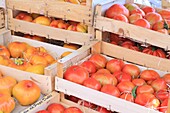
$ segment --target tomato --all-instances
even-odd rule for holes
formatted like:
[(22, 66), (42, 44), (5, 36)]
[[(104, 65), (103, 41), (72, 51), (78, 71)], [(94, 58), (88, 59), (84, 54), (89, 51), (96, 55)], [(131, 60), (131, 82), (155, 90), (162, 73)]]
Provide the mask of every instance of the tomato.
[(161, 77), (165, 80), (167, 84), (170, 84), (170, 73), (168, 73), (162, 76), (164, 77)]
[(105, 74), (103, 73), (111, 74), (109, 70), (101, 68), (102, 69), (98, 69), (96, 73), (102, 73)]
[(71, 95), (69, 97), (67, 94), (67, 98), (72, 101), (76, 103), (80, 100), (80, 99), (76, 97)]
[(120, 4), (115, 4), (113, 5), (107, 9), (105, 15), (107, 16), (105, 17), (111, 18), (115, 15), (118, 14), (122, 14), (128, 17), (129, 15), (129, 10), (124, 6)]
[(112, 75), (115, 76), (117, 78), (118, 82), (129, 81), (131, 81), (132, 80), (131, 75), (128, 74), (121, 71), (117, 71)]
[(135, 86), (141, 86), (145, 84), (146, 84), (145, 80), (140, 78), (135, 78), (137, 79), (133, 79), (132, 82)]
[(137, 95), (141, 93), (149, 93), (153, 94), (154, 92), (154, 88), (153, 90), (152, 86), (148, 85), (141, 85), (143, 86), (138, 86), (136, 91), (137, 93)]
[(164, 89), (167, 89), (166, 81), (164, 79), (160, 78), (159, 78), (155, 80), (151, 83), (151, 86), (155, 89), (153, 90), (157, 91)]
[(153, 47), (149, 46), (151, 47), (148, 47), (142, 50), (144, 51), (141, 52), (148, 54), (159, 57), (164, 58), (166, 58), (166, 53), (161, 49), (157, 49)]
[(79, 84), (83, 84), (84, 80), (87, 80), (85, 79), (89, 78), (89, 74), (87, 70), (82, 67), (77, 65), (74, 65), (70, 67), (65, 71), (64, 75), (64, 79), (68, 80), (72, 82), (78, 83)]
[(117, 71), (121, 71), (124, 66), (124, 62), (121, 60), (117, 59), (113, 59), (109, 61), (108, 61), (106, 66), (106, 70), (107, 69), (112, 73), (116, 72)]
[(91, 77), (89, 78), (87, 78), (83, 83), (84, 86), (97, 90), (100, 90), (101, 88), (101, 83), (95, 79)]
[(30, 63), (33, 65), (39, 65), (37, 64), (44, 65), (45, 67), (48, 66), (50, 64), (52, 64), (55, 60), (52, 56), (47, 53), (43, 52), (38, 52), (34, 53), (34, 54), (30, 59)]
[(81, 66), (87, 70), (90, 74), (95, 73), (97, 71), (96, 67), (94, 63), (90, 61), (85, 61), (79, 66)]
[(30, 63), (23, 60), (24, 59), (17, 58), (19, 59), (14, 59), (14, 61), (11, 61), (8, 66), (14, 68), (25, 71), (30, 65), (31, 67), (31, 64)]
[(154, 93), (155, 97), (159, 99), (161, 102), (168, 98), (169, 94), (169, 91), (167, 89), (164, 89), (160, 90)]
[(51, 113), (63, 113), (65, 109), (66, 108), (62, 105), (57, 103), (53, 103), (51, 104), (47, 107), (47, 111), (49, 111)]
[(128, 23), (129, 23), (129, 21), (127, 17), (125, 15), (121, 14), (117, 14), (113, 16), (112, 19), (125, 22)]
[(155, 108), (159, 107), (160, 103), (159, 101), (153, 94), (149, 93), (141, 93), (137, 95), (135, 99), (135, 103), (139, 104), (140, 105), (144, 106), (148, 108), (157, 109)]
[(119, 89), (115, 86), (111, 84), (107, 84), (105, 85), (101, 88), (101, 92), (108, 94), (113, 96), (120, 97), (120, 93)]
[(23, 52), (30, 46), (26, 43), (22, 42), (12, 42), (8, 44), (8, 48), (10, 53), (13, 58), (18, 58), (23, 56)]
[(113, 33), (110, 33), (110, 42), (115, 42), (116, 45), (120, 43), (121, 40), (122, 42), (122, 38), (118, 36), (120, 35), (118, 35)]
[(134, 98), (132, 94), (130, 93), (124, 93), (119, 97), (122, 99), (124, 99), (131, 102), (134, 102)]
[(104, 68), (106, 66), (107, 60), (105, 57), (100, 54), (93, 54), (89, 59), (89, 61), (93, 62), (97, 68), (97, 69)]
[(132, 78), (138, 78), (139, 74), (140, 74), (140, 70), (139, 67), (135, 66), (137, 65), (129, 64), (125, 64), (125, 65), (122, 70), (122, 72), (124, 72), (132, 76)]
[(100, 113), (112, 113), (112, 112), (103, 107), (98, 106), (96, 110), (97, 111)]
[(131, 92), (135, 86), (132, 82), (128, 81), (122, 81), (124, 82), (120, 82), (117, 86), (117, 87), (120, 91), (121, 92)]
[(82, 105), (88, 108), (95, 109), (97, 106), (94, 104), (87, 101), (81, 100), (79, 100), (78, 104), (79, 102), (81, 106)]
[(0, 54), (0, 65), (3, 65), (8, 66), (12, 61), (12, 60), (5, 56), (1, 56)]
[(79, 108), (75, 107), (70, 107), (68, 109), (67, 107), (64, 111), (64, 112), (61, 113), (83, 113)]
[(101, 83), (101, 85), (110, 84), (114, 85), (115, 87), (117, 85), (117, 81), (116, 77), (111, 74), (107, 74), (97, 73), (94, 75), (93, 74), (94, 78), (95, 79)]
[(0, 55), (3, 56), (7, 56), (5, 57), (10, 58), (10, 53), (8, 49), (4, 46), (0, 45)]
[(150, 69), (146, 70), (145, 70), (141, 72), (140, 77), (140, 78), (145, 80), (146, 81), (154, 80), (158, 78), (160, 78), (160, 76), (156, 71), (152, 70), (148, 70)]
[(161, 104), (161, 106), (159, 110), (159, 111), (165, 113), (169, 113), (167, 112), (168, 106), (168, 99), (165, 99)]

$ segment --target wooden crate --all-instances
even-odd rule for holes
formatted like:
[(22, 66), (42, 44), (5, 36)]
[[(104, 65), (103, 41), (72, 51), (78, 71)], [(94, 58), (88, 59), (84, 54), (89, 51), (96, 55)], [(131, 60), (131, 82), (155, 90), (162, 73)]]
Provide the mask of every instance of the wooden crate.
[[(92, 41), (94, 38), (94, 28), (92, 27), (93, 23), (93, 20), (94, 8), (96, 4), (103, 2), (102, 0), (87, 0), (87, 5), (85, 6), (77, 4), (74, 4), (57, 0), (30, 0), (21, 1), (15, 0), (7, 0), (8, 18), (8, 27), (10, 30), (23, 32), (24, 33), (34, 34), (36, 35), (63, 41), (68, 42), (76, 43), (82, 45), (89, 44), (91, 39)], [(31, 13), (36, 13), (48, 16), (53, 17), (61, 18), (65, 20), (71, 20), (84, 23), (84, 24), (88, 25), (88, 33), (81, 33), (72, 31), (68, 31), (61, 29), (53, 28), (46, 26), (25, 22), (18, 20), (14, 19), (14, 16), (17, 16), (12, 12), (16, 10), (25, 11)], [(106, 2), (110, 1), (111, 0), (107, 0)]]
[[(44, 73), (44, 75), (35, 74), (23, 71), (22, 71), (12, 68), (1, 65), (0, 66), (0, 71), (5, 75), (13, 76), (18, 81), (20, 81), (26, 79), (32, 80), (36, 82), (40, 87), (43, 94), (48, 94), (54, 90), (54, 77), (56, 76), (57, 72), (57, 63), (55, 63), (45, 68)], [(76, 50), (70, 50), (72, 49), (65, 48), (58, 46), (53, 45), (41, 42), (28, 39), (19, 37), (17, 36), (12, 36), (10, 32), (11, 31), (6, 31), (6, 32), (0, 35), (0, 44), (5, 46), (10, 42), (14, 41), (25, 42), (32, 46), (37, 47), (43, 46), (47, 50), (49, 54), (51, 54), (54, 58), (59, 59), (59, 58), (63, 52), (67, 51), (71, 51), (73, 52)], [(69, 55), (63, 58), (61, 58), (66, 60)]]
[[(113, 3), (112, 3), (101, 5), (96, 6), (96, 10), (94, 20), (94, 27), (99, 30), (104, 31), (115, 33), (125, 37), (129, 37), (136, 41), (138, 41), (142, 43), (146, 43), (162, 48), (166, 50), (170, 50), (170, 44), (169, 46), (170, 40), (170, 35), (168, 35), (151, 30), (149, 30), (145, 28), (140, 27), (127, 23), (116, 20), (111, 19), (103, 16), (105, 12), (109, 7), (115, 3), (121, 3), (119, 2), (115, 2)], [(143, 7), (143, 5), (140, 5), (140, 7)], [(162, 9), (158, 9), (156, 10), (160, 10)]]
[(162, 8), (165, 8), (170, 9), (170, 1), (168, 0), (162, 0)]
[(84, 33), (72, 31), (56, 28), (33, 23), (32, 22), (28, 22), (16, 19), (13, 16), (14, 14), (13, 10), (9, 9), (8, 10), (8, 29), (17, 32), (21, 32), (26, 34), (35, 35), (36, 35), (48, 38), (48, 39), (52, 39), (59, 40), (63, 41), (67, 43), (75, 43), (81, 45), (85, 45), (90, 43), (90, 41), (94, 39), (94, 36), (92, 34), (88, 33)]
[[(55, 90), (62, 92), (62, 101), (66, 101), (64, 94), (76, 96), (77, 97), (95, 104), (101, 106), (102, 106), (110, 110), (115, 111), (121, 113), (131, 112), (132, 113), (148, 113), (146, 112), (153, 113), (159, 113), (161, 112), (151, 109), (147, 108), (131, 102), (127, 101), (121, 99), (104, 93), (91, 89), (75, 83), (63, 79), (63, 74), (67, 67), (68, 67), (71, 65), (78, 64), (86, 60), (90, 57), (91, 54), (88, 54), (84, 59), (80, 61), (84, 52), (80, 52), (76, 57), (74, 57), (70, 60), (65, 62), (63, 61), (59, 61), (58, 68), (59, 71), (58, 72), (57, 77), (55, 77)], [(110, 59), (115, 56), (114, 49), (109, 49), (113, 47), (106, 43), (102, 42), (97, 42), (91, 49), (92, 53), (101, 53), (106, 56), (111, 56), (106, 58), (109, 59)], [(121, 54), (115, 57), (118, 57), (121, 59), (124, 55), (124, 51), (122, 48), (121, 50)], [(138, 67), (142, 70), (140, 71), (147, 69), (152, 69), (154, 68), (139, 66), (138, 64)], [(161, 77), (163, 75), (168, 72), (156, 70), (154, 69), (156, 71), (160, 74)], [(150, 59), (145, 59), (149, 62)], [(130, 57), (131, 54), (128, 53)], [(167, 109), (170, 110), (170, 108)], [(128, 63), (130, 62), (125, 62)], [(170, 104), (170, 99), (169, 102)], [(116, 54), (119, 54), (120, 52), (119, 53)]]
[(0, 33), (2, 33), (5, 29), (5, 16), (4, 9), (2, 8), (0, 8)]
[(21, 113), (35, 113), (39, 111), (39, 110), (43, 110), (47, 108), (50, 104), (54, 103), (58, 103), (63, 105), (63, 106), (67, 108), (70, 107), (77, 107), (83, 111), (83, 113), (99, 113), (95, 111), (84, 107), (80, 105), (74, 103), (70, 101), (61, 102), (60, 98), (60, 94), (56, 92), (53, 92), (48, 95), (44, 97), (40, 100), (35, 103), (26, 109), (20, 112)]

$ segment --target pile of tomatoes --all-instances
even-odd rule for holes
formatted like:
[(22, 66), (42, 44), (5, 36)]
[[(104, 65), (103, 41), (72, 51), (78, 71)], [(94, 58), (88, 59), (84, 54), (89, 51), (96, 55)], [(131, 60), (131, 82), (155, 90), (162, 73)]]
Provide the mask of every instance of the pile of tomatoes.
[(137, 43), (133, 41), (126, 38), (120, 37), (118, 37), (120, 36), (112, 33), (111, 32), (109, 39), (107, 39), (111, 42), (109, 43), (120, 46), (126, 48), (137, 51), (145, 53), (151, 55), (163, 58), (169, 58), (168, 54), (162, 49), (157, 47), (151, 46), (146, 46), (148, 47), (143, 46), (142, 47), (140, 43)]
[(157, 71), (150, 69), (141, 70), (139, 67), (133, 64), (127, 64), (123, 61), (118, 59), (113, 59), (109, 60), (104, 56), (100, 54), (92, 54), (88, 60), (78, 65), (73, 65), (66, 70), (64, 74), (64, 79), (71, 81), (76, 83), (108, 94), (137, 104), (150, 108), (156, 109), (164, 113), (167, 109), (168, 100), (169, 92), (169, 88), (167, 84), (170, 84), (170, 74), (166, 74), (161, 77), (159, 73)]

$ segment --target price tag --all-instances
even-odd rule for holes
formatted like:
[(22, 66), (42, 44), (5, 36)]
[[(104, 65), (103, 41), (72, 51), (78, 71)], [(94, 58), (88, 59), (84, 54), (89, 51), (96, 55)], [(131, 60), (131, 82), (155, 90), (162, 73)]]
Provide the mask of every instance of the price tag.
[(5, 8), (6, 8), (5, 0), (0, 0), (0, 7)]

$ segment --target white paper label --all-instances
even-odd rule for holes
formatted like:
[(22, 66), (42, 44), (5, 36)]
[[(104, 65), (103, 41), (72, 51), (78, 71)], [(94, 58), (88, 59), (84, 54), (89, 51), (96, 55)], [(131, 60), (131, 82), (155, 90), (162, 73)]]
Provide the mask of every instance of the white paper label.
[(5, 1), (6, 0), (0, 0), (0, 7), (6, 8)]

